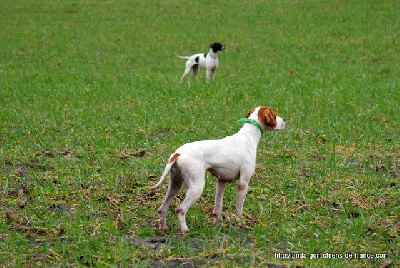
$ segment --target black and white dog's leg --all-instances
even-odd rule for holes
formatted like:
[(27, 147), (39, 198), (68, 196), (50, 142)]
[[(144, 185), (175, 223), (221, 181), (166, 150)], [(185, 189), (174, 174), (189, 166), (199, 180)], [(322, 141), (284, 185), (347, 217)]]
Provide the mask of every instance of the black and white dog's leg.
[(184, 72), (180, 80), (181, 84), (184, 78), (190, 71), (192, 67), (193, 66), (189, 63), (186, 63), (185, 71)]
[(206, 82), (208, 83), (210, 79), (211, 74), (211, 70), (208, 68), (206, 68)]
[(192, 66), (193, 74), (192, 79), (195, 79), (196, 78), (198, 74), (198, 70), (199, 68), (198, 64), (196, 64)]
[(215, 79), (216, 69), (218, 68), (215, 67), (211, 69), (211, 76), (213, 80)]

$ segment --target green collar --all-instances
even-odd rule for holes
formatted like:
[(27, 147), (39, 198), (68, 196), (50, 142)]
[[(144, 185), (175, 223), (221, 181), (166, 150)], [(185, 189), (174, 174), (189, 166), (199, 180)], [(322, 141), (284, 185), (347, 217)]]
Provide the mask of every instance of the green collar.
[(256, 120), (247, 118), (242, 118), (240, 119), (236, 122), (240, 122), (249, 123), (255, 126), (260, 130), (260, 131), (262, 135), (264, 131), (262, 127)]

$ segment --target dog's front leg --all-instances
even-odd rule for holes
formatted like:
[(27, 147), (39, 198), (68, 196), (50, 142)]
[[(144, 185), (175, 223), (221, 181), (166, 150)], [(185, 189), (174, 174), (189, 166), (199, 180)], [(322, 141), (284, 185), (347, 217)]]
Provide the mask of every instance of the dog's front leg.
[(213, 214), (215, 217), (214, 221), (214, 225), (216, 225), (221, 218), (222, 207), (223, 201), (223, 196), (226, 184), (226, 182), (221, 180), (217, 178), (216, 189), (215, 203), (215, 207), (213, 213)]
[(210, 79), (211, 72), (210, 68), (206, 67), (206, 82), (208, 83)]
[(215, 80), (216, 68), (217, 67), (215, 67), (211, 69), (211, 76), (212, 80)]
[(235, 209), (238, 216), (242, 216), (243, 205), (246, 195), (248, 187), (248, 183), (244, 181), (240, 180), (239, 180), (237, 188), (238, 188), (238, 191), (236, 199), (236, 204)]

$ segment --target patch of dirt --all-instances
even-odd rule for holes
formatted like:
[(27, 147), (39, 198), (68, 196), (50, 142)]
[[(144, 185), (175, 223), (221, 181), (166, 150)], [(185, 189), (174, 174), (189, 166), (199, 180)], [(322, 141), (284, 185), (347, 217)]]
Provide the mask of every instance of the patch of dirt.
[(154, 268), (169, 267), (181, 267), (185, 268), (194, 267), (206, 266), (209, 262), (206, 260), (201, 260), (203, 261), (196, 260), (189, 258), (177, 258), (171, 257), (169, 258), (168, 258), (164, 261), (158, 261), (153, 263), (152, 265)]
[(51, 171), (55, 169), (47, 164), (47, 160), (56, 157), (58, 154), (64, 158), (81, 158), (81, 156), (68, 149), (56, 150), (46, 149), (48, 148), (44, 148), (35, 152), (33, 155), (33, 157), (25, 161), (20, 161), (14, 162), (6, 159), (4, 162), (7, 172), (14, 176), (21, 177), (26, 177), (28, 174), (30, 169), (37, 171)]
[(8, 191), (8, 195), (11, 196), (15, 197), (19, 197), (19, 198), (24, 196), (25, 195), (29, 194), (29, 190), (26, 185), (22, 185), (13, 189), (9, 189)]
[(22, 232), (31, 233), (42, 235), (54, 235), (61, 236), (65, 234), (65, 229), (63, 228), (54, 228), (54, 229), (35, 226), (30, 226), (26, 219), (22, 218), (18, 218), (16, 215), (11, 212), (8, 211), (3, 214), (3, 216), (6, 220), (6, 221), (12, 228)]
[[(213, 250), (212, 245), (215, 241), (208, 243), (204, 241), (203, 237), (190, 236), (186, 236), (179, 234), (174, 234), (169, 236), (165, 236), (161, 235), (152, 237), (142, 238), (130, 238), (129, 242), (132, 246), (137, 248), (148, 249), (154, 258), (155, 260), (151, 263), (151, 267), (208, 267), (211, 265), (220, 265), (226, 260), (230, 260), (239, 265), (241, 264), (245, 265), (250, 261), (254, 263), (262, 264), (262, 260), (252, 257), (251, 261), (249, 256), (238, 254), (228, 254), (227, 252), (223, 253), (217, 250)], [(236, 235), (244, 244), (253, 244), (254, 242), (249, 234), (250, 233), (247, 229), (239, 228), (238, 227)], [(187, 257), (184, 255), (178, 256), (180, 255), (171, 256), (169, 252), (169, 248), (177, 248), (183, 246), (191, 252), (191, 257)], [(279, 268), (284, 266), (280, 266), (264, 263), (263, 267)], [(230, 228), (226, 230), (221, 232), (235, 236)], [(225, 235), (221, 234), (220, 239), (226, 239)], [(220, 240), (217, 236), (216, 240)]]
[(132, 157), (136, 157), (138, 158), (148, 156), (148, 153), (144, 150), (140, 150), (134, 151), (129, 149), (125, 149), (120, 152), (118, 157), (123, 160), (126, 159), (128, 159)]
[(372, 206), (372, 204), (368, 199), (364, 198), (359, 195), (353, 195), (349, 197), (351, 198), (350, 199), (351, 203), (354, 207), (359, 207), (363, 209), (367, 208), (368, 207)]
[(210, 258), (191, 258), (179, 256), (180, 257), (170, 256), (163, 258), (160, 256), (160, 252), (163, 252), (166, 244), (173, 246), (177, 243), (182, 243), (183, 240), (193, 251), (198, 251), (204, 246), (199, 240), (177, 234), (168, 237), (164, 236), (159, 236), (144, 238), (135, 238), (130, 240), (131, 245), (139, 248), (143, 247), (150, 248), (155, 251), (153, 255), (158, 255), (159, 260), (152, 263), (152, 267), (158, 268), (161, 267), (199, 267), (206, 266), (209, 262)]
[(7, 160), (5, 162), (6, 170), (12, 175), (19, 177), (27, 177), (29, 168), (36, 170), (45, 171), (49, 169), (50, 168), (43, 165), (43, 162), (38, 159), (30, 159), (30, 160), (23, 162), (21, 162), (13, 163)]
[(53, 204), (49, 206), (48, 209), (49, 212), (70, 212), (70, 206), (67, 204)]

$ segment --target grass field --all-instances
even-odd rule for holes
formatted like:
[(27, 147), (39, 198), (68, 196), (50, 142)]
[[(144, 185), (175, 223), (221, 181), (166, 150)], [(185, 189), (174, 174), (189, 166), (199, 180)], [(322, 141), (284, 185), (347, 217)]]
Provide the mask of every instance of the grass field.
[[(120, 1), (2, 0), (0, 7), (0, 267), (61, 267), (174, 267), (210, 266), (219, 267), (372, 267), (400, 265), (400, 156), (399, 92), (400, 84), (400, 1), (349, 0), (327, 1), (306, 0), (248, 1)], [(173, 204), (168, 217), (171, 234), (166, 236), (157, 230), (157, 209), (163, 200), (167, 184), (155, 192), (148, 189), (158, 180), (171, 153), (180, 145), (194, 140), (220, 138), (235, 133), (241, 126), (237, 121), (251, 108), (261, 105), (271, 106), (288, 121), (286, 131), (265, 134), (259, 145), (256, 170), (245, 203), (243, 220), (234, 217), (235, 183), (227, 187), (224, 203), (225, 221), (217, 226), (211, 226), (215, 180), (208, 174), (206, 188), (201, 198), (188, 212), (187, 221), (191, 231), (186, 237), (180, 234), (173, 210), (184, 196), (183, 192)], [(206, 85), (204, 69), (195, 81), (178, 84), (185, 62), (175, 56), (208, 51), (208, 43), (221, 42), (228, 46), (220, 55), (220, 64), (215, 81)], [(278, 258), (292, 252), (291, 258)]]

